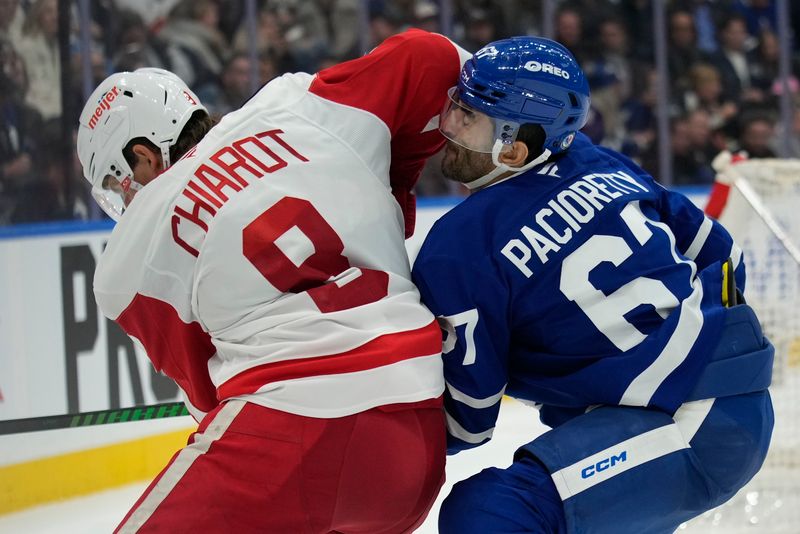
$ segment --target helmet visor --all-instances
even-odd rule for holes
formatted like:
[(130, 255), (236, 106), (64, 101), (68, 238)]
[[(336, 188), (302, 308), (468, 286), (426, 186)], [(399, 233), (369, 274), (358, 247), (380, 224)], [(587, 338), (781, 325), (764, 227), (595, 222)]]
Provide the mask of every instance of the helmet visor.
[(497, 141), (501, 142), (503, 149), (515, 141), (519, 128), (519, 123), (498, 120), (470, 107), (459, 98), (457, 87), (451, 87), (448, 92), (448, 98), (443, 107), (439, 120), (439, 130), (449, 140), (463, 147), (473, 151), (484, 153), (491, 153)]
[(136, 183), (129, 176), (120, 181), (118, 177), (109, 174), (104, 177), (100, 186), (94, 186), (92, 189), (92, 195), (98, 204), (113, 220), (118, 221), (124, 212), (126, 205), (125, 199), (129, 192)]

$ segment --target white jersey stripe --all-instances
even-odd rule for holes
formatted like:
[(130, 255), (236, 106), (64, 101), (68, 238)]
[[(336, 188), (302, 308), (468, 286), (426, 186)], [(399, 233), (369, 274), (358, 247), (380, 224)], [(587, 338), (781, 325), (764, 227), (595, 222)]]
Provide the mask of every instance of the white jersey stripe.
[(450, 382), (445, 382), (447, 390), (449, 391), (453, 399), (466, 405), (472, 408), (481, 409), (493, 406), (501, 401), (506, 388), (505, 386), (497, 393), (485, 398), (478, 398), (472, 397), (454, 387)]
[(697, 401), (687, 402), (680, 406), (673, 417), (687, 442), (690, 442), (704, 421), (711, 409), (715, 400), (714, 398)]
[(494, 427), (480, 433), (472, 433), (463, 428), (450, 414), (445, 413), (446, 416), (447, 428), (449, 434), (465, 442), (473, 444), (478, 444), (492, 437), (494, 431)]
[(731, 249), (730, 255), (733, 265), (734, 270), (738, 267), (741, 262), (742, 256), (742, 249), (734, 242)]
[(555, 472), (551, 476), (563, 501), (626, 471), (673, 452), (690, 447), (677, 425), (668, 424), (626, 440)]
[(309, 417), (338, 417), (345, 413), (354, 413), (387, 404), (415, 402), (438, 397), (443, 393), (444, 385), (441, 355), (437, 354), (413, 358), (361, 371), (314, 376), (271, 382), (253, 394), (237, 395), (233, 398), (241, 399), (270, 408)]
[(697, 278), (693, 284), (694, 289), (691, 295), (681, 303), (680, 316), (674, 332), (654, 362), (631, 382), (620, 400), (620, 404), (632, 406), (646, 406), (661, 384), (687, 357), (702, 329), (704, 321), (700, 306), (703, 295), (702, 283)]
[(694, 261), (702, 249), (713, 227), (713, 223), (709, 217), (705, 217), (692, 242), (684, 254), (684, 255)]
[(181, 450), (173, 462), (166, 470), (158, 481), (124, 524), (120, 525), (119, 534), (133, 533), (137, 532), (153, 514), (157, 508), (168, 496), (195, 461), (209, 450), (211, 444), (222, 436), (245, 405), (243, 401), (230, 401), (223, 406), (203, 433), (195, 433), (194, 442)]

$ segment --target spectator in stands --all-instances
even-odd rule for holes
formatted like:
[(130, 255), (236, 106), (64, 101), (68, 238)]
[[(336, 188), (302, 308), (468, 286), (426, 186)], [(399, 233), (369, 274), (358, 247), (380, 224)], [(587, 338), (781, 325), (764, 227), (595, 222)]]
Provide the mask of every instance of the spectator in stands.
[[(257, 48), (260, 55), (267, 53), (273, 59), (279, 74), (285, 72), (294, 72), (299, 70), (290, 55), (289, 45), (286, 39), (275, 10), (263, 9), (259, 12), (257, 28)], [(248, 52), (251, 45), (246, 22), (243, 20), (234, 38), (234, 50), (241, 52)]]
[(190, 67), (188, 75), (183, 77), (187, 84), (195, 90), (201, 89), (204, 84), (216, 84), (222, 69), (223, 58), (228, 48), (227, 42), (217, 26), (219, 17), (217, 4), (212, 0), (182, 0), (171, 12), (168, 21), (159, 34), (166, 42), (176, 47), (188, 60)]
[(585, 134), (594, 144), (598, 144), (603, 140), (606, 135), (605, 123), (602, 115), (595, 107), (591, 107), (588, 111), (586, 125), (581, 129), (581, 133)]
[[(72, 182), (67, 183), (68, 173), (64, 172), (65, 163), (62, 151), (58, 147), (63, 143), (59, 124), (50, 122), (42, 131), (40, 141), (42, 147), (55, 147), (48, 150), (37, 151), (37, 178), (26, 185), (19, 191), (18, 202), (11, 219), (11, 223), (22, 223), (64, 220), (87, 219), (88, 209), (84, 198), (86, 189), (76, 151), (71, 151), (72, 156), (66, 164), (72, 166)], [(75, 143), (76, 134), (72, 138)]]
[(463, 47), (468, 50), (477, 50), (487, 43), (494, 41), (499, 37), (499, 27), (502, 19), (500, 10), (493, 6), (485, 7), (473, 7), (465, 14)]
[(176, 45), (168, 43), (152, 31), (137, 12), (126, 10), (121, 10), (115, 13), (118, 31), (108, 39), (113, 55), (111, 59), (114, 71), (132, 71), (142, 67), (158, 67), (167, 69), (184, 79), (192, 75), (192, 66), (186, 54), (182, 53)]
[(8, 38), (12, 43), (19, 42), (22, 36), (22, 32), (24, 21), (24, 13), (20, 5), (19, 0), (0, 0), (0, 38)]
[(694, 161), (697, 167), (695, 174), (699, 183), (713, 183), (714, 173), (711, 163), (714, 158), (726, 146), (718, 146), (714, 143), (719, 140), (713, 133), (711, 126), (711, 119), (707, 111), (701, 108), (690, 112), (686, 115), (687, 130), (686, 135), (692, 149)]
[(241, 23), (245, 18), (247, 13), (247, 2), (240, 0), (215, 0), (218, 7), (218, 28), (223, 35), (227, 43), (231, 43)]
[[(768, 100), (773, 96), (779, 95), (782, 89), (780, 85), (780, 46), (777, 35), (773, 31), (766, 30), (759, 35), (759, 43), (754, 54), (756, 59), (751, 72), (753, 88), (758, 90), (763, 96), (762, 100)], [(800, 70), (797, 59), (796, 51), (791, 51), (790, 56), (790, 88), (798, 86), (797, 74)], [(796, 93), (796, 88), (791, 90)]]
[(568, 5), (563, 7), (557, 11), (555, 25), (555, 40), (567, 47), (579, 63), (583, 64), (589, 55), (590, 47), (585, 38), (583, 28), (583, 15), (578, 9)]
[(669, 14), (668, 29), (669, 40), (668, 47), (668, 63), (671, 85), (678, 92), (686, 91), (689, 87), (689, 71), (691, 67), (702, 60), (703, 56), (697, 46), (697, 41), (694, 20), (690, 12), (683, 10), (675, 10)]
[(370, 35), (371, 47), (376, 45), (392, 35), (399, 33), (412, 19), (406, 17), (402, 10), (398, 9), (393, 4), (389, 3), (384, 5), (376, 5), (374, 9), (370, 9)]
[(614, 77), (618, 80), (621, 99), (626, 100), (631, 96), (632, 84), (631, 76), (632, 68), (632, 63), (630, 59), (630, 38), (626, 27), (622, 19), (615, 17), (609, 17), (601, 22), (599, 28), (599, 36), (602, 55), (609, 71), (614, 73)]
[(622, 104), (630, 98), (632, 84), (631, 79), (632, 64), (629, 58), (628, 44), (629, 40), (626, 27), (620, 19), (613, 17), (602, 20), (599, 26), (600, 45), (597, 53), (585, 62), (583, 67), (592, 91), (592, 107), (603, 117), (605, 136), (599, 141), (616, 150), (620, 148), (624, 137), (624, 125), (621, 110)]
[(777, 32), (777, 6), (775, 0), (736, 0), (734, 8), (745, 19), (747, 30), (751, 36), (756, 37), (765, 31)]
[(740, 127), (740, 132), (738, 142), (738, 150), (746, 151), (750, 158), (775, 158), (776, 154), (771, 147), (772, 142), (775, 134), (773, 118), (761, 113), (757, 112), (751, 115), (744, 115), (741, 120)]
[(720, 73), (713, 65), (702, 63), (692, 66), (689, 73), (690, 83), (690, 90), (683, 95), (684, 108), (689, 112), (701, 108), (708, 112), (710, 117), (710, 128), (715, 129), (721, 127), (737, 115), (739, 107), (734, 102), (724, 97)]
[[(138, 14), (149, 28), (162, 28), (166, 23), (170, 13), (181, 0), (113, 0), (112, 2), (117, 10), (122, 11), (132, 11)], [(108, 3), (103, 1), (94, 3), (102, 5)], [(233, 0), (239, 3), (239, 0)]]
[(717, 39), (717, 29), (719, 25), (719, 21), (725, 16), (730, 13), (731, 7), (731, 0), (679, 0), (675, 2), (675, 9), (687, 10), (692, 13), (697, 34), (697, 44), (700, 51), (706, 54), (710, 54), (714, 53), (718, 50), (719, 46)]
[(441, 33), (441, 29), (439, 21), (439, 8), (435, 3), (427, 0), (422, 0), (417, 2), (414, 9), (414, 26), (429, 32)]
[(358, 26), (359, 22), (359, 0), (315, 0), (324, 16), (328, 34), (328, 45), (325, 55), (334, 57), (339, 62), (357, 57), (361, 54)]
[(622, 2), (618, 2), (614, 11), (623, 19), (629, 35), (630, 43), (634, 44), (630, 51), (632, 59), (643, 62), (653, 62), (653, 14), (652, 5), (649, 0), (626, 0)]
[[(671, 0), (668, 26), (671, 93), (686, 123), (674, 126), (698, 134), (710, 128), (711, 151), (721, 147), (723, 132), (733, 148), (739, 143), (739, 121), (733, 120), (740, 109), (752, 108), (754, 99), (772, 105), (783, 88), (777, 83), (779, 47), (774, 31), (775, 0)], [(235, 0), (115, 0), (92, 4), (95, 21), (91, 36), (104, 47), (105, 59), (94, 48), (91, 62), (99, 70), (132, 70), (145, 66), (165, 67), (186, 79), (211, 102), (219, 101), (218, 113), (235, 106), (250, 91), (249, 40), (242, 2)], [(592, 137), (640, 161), (655, 156), (655, 71), (652, 65), (652, 2), (645, 0), (561, 0), (553, 23), (558, 38), (573, 51), (593, 81), (594, 107), (586, 132)], [(261, 0), (257, 24), (258, 87), (282, 72), (323, 68), (361, 54), (358, 23), (360, 0)], [(0, 0), (0, 36), (9, 35), (30, 69), (31, 89), (26, 98), (46, 119), (59, 117), (61, 108), (56, 0)], [(542, 0), (454, 0), (453, 37), (472, 50), (507, 33), (542, 31)], [(375, 44), (413, 24), (436, 30), (440, 22), (439, 1), (433, 0), (369, 0), (371, 39)], [(744, 85), (745, 106), (720, 92), (735, 84)], [(460, 193), (434, 183), (425, 185), (426, 174), (419, 189), (421, 194)], [(789, 134), (800, 157), (800, 126)], [(725, 69), (732, 82), (721, 81), (711, 62)], [(793, 74), (789, 87), (793, 94), (800, 91), (800, 83)], [(717, 33), (722, 40), (729, 33), (732, 44), (718, 48)], [(732, 29), (722, 31), (722, 21), (734, 21)], [(799, 74), (800, 68), (793, 61), (792, 71)], [(747, 69), (741, 70), (743, 52)], [(800, 10), (792, 10), (798, 21)], [(29, 15), (22, 31), (26, 10)]]
[(773, 83), (779, 76), (779, 60), (780, 54), (778, 37), (775, 33), (769, 30), (765, 30), (758, 35), (758, 44), (755, 50), (755, 60), (751, 74), (752, 78), (751, 80), (753, 87), (758, 89), (766, 94), (770, 91)]
[(198, 95), (212, 116), (220, 117), (232, 111), (240, 108), (252, 94), (250, 77), (251, 73), (251, 63), (249, 53), (239, 52), (230, 57), (223, 68), (219, 86), (211, 86), (205, 91), (198, 92)]
[(83, 86), (83, 54), (88, 54), (89, 72), (92, 86), (99, 83), (107, 76), (108, 58), (102, 45), (96, 41), (91, 41), (88, 50), (78, 48), (72, 52), (68, 66), (72, 69), (71, 78), (72, 90), (68, 91), (64, 99), (66, 107), (72, 106), (73, 111), (79, 109), (84, 105)]
[(41, 127), (41, 118), (38, 112), (24, 102), (27, 88), (27, 81), (23, 63), (19, 55), (7, 39), (0, 38), (0, 224), (7, 224), (13, 217), (13, 213), (20, 203), (20, 192), (37, 178), (35, 162), (38, 152), (38, 141), (37, 136)]
[(621, 146), (621, 152), (642, 164), (642, 156), (650, 151), (656, 138), (656, 113), (655, 109), (657, 101), (657, 73), (653, 65), (639, 64), (634, 72), (632, 96), (623, 104), (622, 113), (626, 133)]
[(320, 58), (326, 53), (329, 40), (329, 34), (326, 20), (319, 6), (313, 1), (285, 0), (274, 0), (266, 4), (266, 9), (274, 12), (286, 42), (288, 51), (298, 70), (306, 72), (315, 72)]
[(46, 120), (57, 118), (61, 115), (61, 66), (58, 42), (58, 11), (57, 0), (36, 0), (31, 7), (26, 19), (23, 30), (23, 37), (19, 43), (18, 50), (24, 62), (29, 82), (27, 101)]
[(542, 14), (543, 4), (545, 0), (489, 0), (500, 10), (502, 18), (502, 36), (507, 37), (517, 35), (542, 35), (542, 24), (543, 26)]
[(257, 85), (259, 88), (264, 85), (277, 76), (287, 71), (282, 69), (278, 59), (274, 54), (272, 50), (267, 49), (261, 52), (258, 57), (259, 65), (259, 80)]
[[(672, 156), (672, 184), (677, 185), (686, 185), (709, 184), (714, 181), (714, 171), (704, 160), (703, 152), (694, 145), (691, 136), (692, 128), (686, 115), (673, 119), (671, 126)], [(651, 165), (656, 162), (652, 160)]]
[(740, 15), (732, 14), (723, 21), (719, 29), (719, 37), (720, 47), (717, 53), (711, 56), (711, 61), (720, 73), (726, 98), (738, 103), (743, 100), (759, 100), (758, 96), (752, 93), (752, 75), (756, 61), (750, 45), (752, 41), (748, 35), (744, 18)]
[[(790, 127), (790, 131), (786, 135), (782, 121), (778, 123), (775, 128), (775, 132), (770, 142), (770, 147), (773, 152), (787, 158), (800, 158), (800, 103), (796, 102), (793, 108), (792, 115), (792, 119)], [(788, 152), (783, 153), (784, 149)]]

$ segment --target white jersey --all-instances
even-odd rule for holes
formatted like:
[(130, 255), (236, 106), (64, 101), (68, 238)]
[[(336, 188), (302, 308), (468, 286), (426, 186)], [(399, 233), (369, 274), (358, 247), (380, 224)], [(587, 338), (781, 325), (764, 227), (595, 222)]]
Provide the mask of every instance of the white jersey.
[(410, 192), (426, 158), (443, 146), (435, 121), (467, 54), (442, 36), (414, 30), (389, 39), (368, 55), (313, 75), (289, 73), (268, 83), (241, 109), (226, 116), (195, 148), (138, 193), (112, 234), (95, 274), (95, 295), (103, 312), (143, 345), (155, 367), (175, 380), (198, 411), (207, 412), (224, 399), (241, 398), (283, 411), (314, 417), (340, 417), (385, 404), (422, 401), (440, 396), (443, 390), (440, 331), (432, 315), (421, 303), (412, 281), (403, 238), (413, 226), (413, 197)]

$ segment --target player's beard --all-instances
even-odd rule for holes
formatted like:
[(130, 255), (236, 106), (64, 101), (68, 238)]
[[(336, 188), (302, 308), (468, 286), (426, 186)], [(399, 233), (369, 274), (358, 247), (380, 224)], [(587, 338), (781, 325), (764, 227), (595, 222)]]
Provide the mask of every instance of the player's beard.
[(449, 140), (446, 145), (445, 152), (441, 164), (441, 170), (445, 177), (454, 181), (462, 183), (468, 183), (476, 179), (481, 177), (494, 170), (495, 166), (492, 161), (491, 154), (473, 151), (459, 145)]

